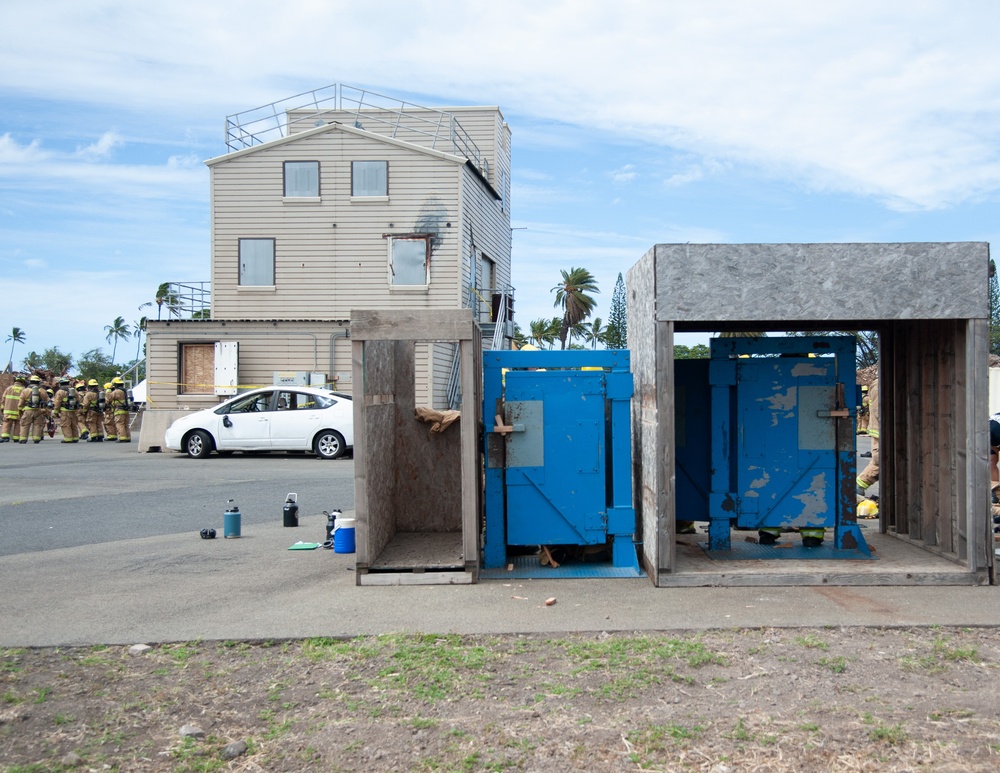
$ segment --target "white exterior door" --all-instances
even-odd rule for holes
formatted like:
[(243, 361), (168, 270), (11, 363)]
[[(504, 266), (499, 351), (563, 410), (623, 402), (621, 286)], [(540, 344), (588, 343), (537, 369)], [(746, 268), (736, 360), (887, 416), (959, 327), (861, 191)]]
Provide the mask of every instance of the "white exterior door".
[(236, 395), (238, 382), (238, 342), (216, 342), (214, 356), (214, 394), (219, 395)]

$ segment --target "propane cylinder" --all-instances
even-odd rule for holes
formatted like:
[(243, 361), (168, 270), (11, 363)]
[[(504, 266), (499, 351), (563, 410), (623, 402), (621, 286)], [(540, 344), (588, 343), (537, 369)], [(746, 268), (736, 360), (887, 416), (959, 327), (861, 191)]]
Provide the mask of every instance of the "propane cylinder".
[(238, 507), (231, 498), (228, 502), (228, 507), (224, 514), (224, 538), (239, 538), (241, 535), (241, 513)]
[(298, 515), (297, 493), (289, 493), (283, 507), (283, 523), (284, 527), (298, 527)]

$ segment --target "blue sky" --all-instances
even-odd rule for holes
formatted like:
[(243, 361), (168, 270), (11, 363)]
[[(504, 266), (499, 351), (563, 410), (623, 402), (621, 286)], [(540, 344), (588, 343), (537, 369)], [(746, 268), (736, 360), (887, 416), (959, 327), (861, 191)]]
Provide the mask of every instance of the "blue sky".
[[(75, 355), (106, 344), (103, 328), (119, 315), (131, 324), (162, 281), (207, 281), (209, 266), (208, 175), (204, 160), (224, 153), (222, 122), (227, 115), (340, 81), (428, 105), (499, 105), (513, 131), (512, 209), (517, 320), (524, 329), (531, 319), (556, 315), (550, 289), (572, 265), (589, 268), (601, 284), (597, 314), (606, 321), (615, 279), (657, 242), (995, 241), (1000, 183), (1000, 4), (989, 0), (836, 0), (734, 0), (493, 2), (440, 0), (364, 3), (327, 0), (227, 3), (181, 0), (156, 5), (118, 0), (45, 0), (0, 6), (0, 342), (18, 325), (28, 336), (14, 358), (55, 345)], [(135, 356), (134, 345), (120, 344), (119, 360)]]

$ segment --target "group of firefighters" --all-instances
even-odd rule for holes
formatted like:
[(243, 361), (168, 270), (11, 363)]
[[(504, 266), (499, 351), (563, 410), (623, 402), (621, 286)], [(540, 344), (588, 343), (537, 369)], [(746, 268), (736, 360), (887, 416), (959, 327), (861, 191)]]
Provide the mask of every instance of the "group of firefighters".
[[(46, 384), (39, 375), (15, 374), (13, 383), (2, 394), (3, 421), (0, 443), (40, 443), (50, 422), (59, 425), (63, 443), (76, 443), (82, 440), (93, 442), (131, 442), (129, 426), (129, 398), (123, 381), (119, 376), (101, 386), (96, 379), (74, 381), (64, 375), (53, 385)], [(49, 433), (54, 437), (54, 427)]]

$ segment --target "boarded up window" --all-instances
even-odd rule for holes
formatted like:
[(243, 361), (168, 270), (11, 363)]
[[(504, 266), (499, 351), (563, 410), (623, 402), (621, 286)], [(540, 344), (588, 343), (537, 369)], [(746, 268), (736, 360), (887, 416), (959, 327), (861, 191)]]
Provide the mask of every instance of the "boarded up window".
[(180, 382), (178, 390), (178, 394), (214, 394), (214, 359), (215, 343), (206, 344), (180, 344)]
[(389, 251), (389, 283), (394, 286), (425, 286), (429, 284), (429, 263), (431, 242), (430, 235), (422, 234), (415, 234), (403, 236), (394, 236), (388, 235)]

